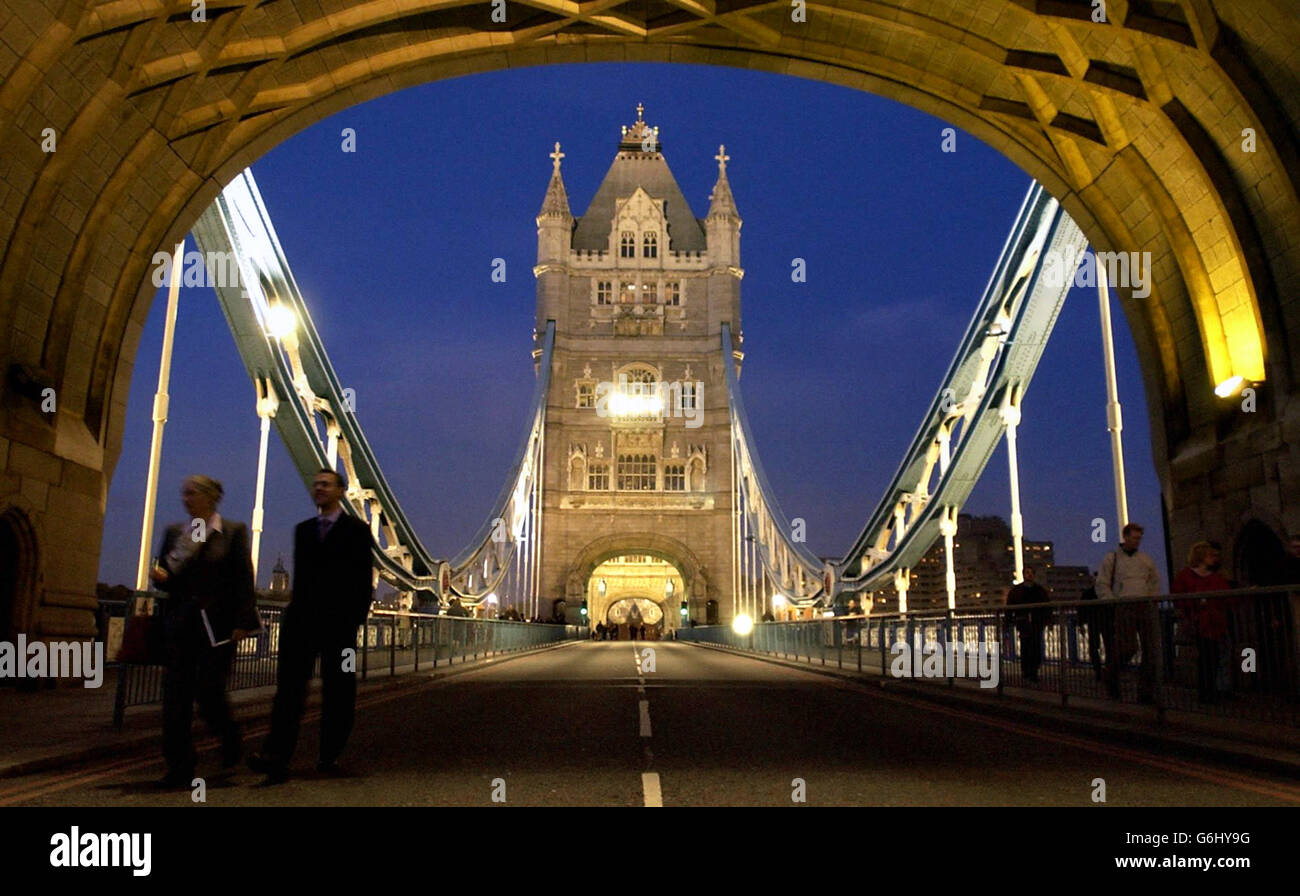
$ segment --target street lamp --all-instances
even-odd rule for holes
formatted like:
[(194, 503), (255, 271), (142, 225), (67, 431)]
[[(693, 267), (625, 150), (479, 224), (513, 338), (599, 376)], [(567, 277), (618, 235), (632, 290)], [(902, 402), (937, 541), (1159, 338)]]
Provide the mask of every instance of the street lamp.
[(294, 333), (297, 327), (297, 318), (292, 308), (280, 301), (275, 301), (270, 304), (267, 315), (267, 327), (269, 334), (278, 340), (284, 340)]

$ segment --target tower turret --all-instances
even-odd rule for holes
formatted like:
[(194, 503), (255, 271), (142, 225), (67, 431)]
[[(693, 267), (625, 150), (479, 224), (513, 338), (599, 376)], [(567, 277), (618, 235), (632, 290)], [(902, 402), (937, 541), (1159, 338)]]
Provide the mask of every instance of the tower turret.
[(718, 154), (714, 157), (719, 163), (718, 177), (710, 197), (710, 206), (705, 222), (709, 255), (716, 266), (740, 266), (739, 242), (739, 231), (742, 224), (726, 174), (726, 163), (730, 157), (725, 154), (725, 147), (720, 145)]

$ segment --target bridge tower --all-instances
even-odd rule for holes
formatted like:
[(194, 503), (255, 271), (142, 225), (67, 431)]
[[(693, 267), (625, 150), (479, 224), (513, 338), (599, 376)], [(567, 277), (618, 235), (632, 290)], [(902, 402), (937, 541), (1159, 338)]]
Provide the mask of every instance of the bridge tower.
[(667, 164), (656, 127), (648, 126), (638, 105), (636, 122), (623, 128), (616, 155), (584, 215), (572, 216), (561, 173), (560, 144), (555, 145), (552, 176), (538, 218), (537, 333), (554, 319), (556, 330), (550, 393), (547, 399), (541, 524), (541, 598), (564, 599), (571, 619), (584, 599), (589, 603), (589, 623), (640, 617), (653, 624), (660, 607), (665, 631), (683, 623), (678, 607), (687, 600), (690, 619), (727, 622), (733, 614), (733, 497), (729, 413), (720, 338), (723, 323), (740, 333), (740, 220), (726, 175), (727, 154), (719, 147), (718, 173), (706, 218), (696, 218)]

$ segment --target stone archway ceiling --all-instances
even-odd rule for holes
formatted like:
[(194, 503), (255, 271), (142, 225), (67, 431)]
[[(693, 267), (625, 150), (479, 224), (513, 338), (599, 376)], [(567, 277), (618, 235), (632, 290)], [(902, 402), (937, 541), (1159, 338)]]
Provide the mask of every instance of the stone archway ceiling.
[[(662, 61), (735, 65), (824, 80), (898, 99), (952, 122), (993, 145), (1047, 185), (1101, 249), (1151, 251), (1154, 271), (1150, 298), (1123, 297), (1144, 366), (1157, 444), (1172, 443), (1214, 419), (1212, 387), (1233, 374), (1288, 389), (1300, 311), (1278, 299), (1300, 293), (1299, 151), (1300, 85), (1294, 53), (1300, 26), (1288, 0), (1108, 0), (1108, 22), (1093, 22), (1091, 0), (848, 0), (807, 4), (806, 21), (794, 21), (791, 2), (742, 0), (509, 0), (500, 24), (486, 0), (211, 1), (205, 23), (192, 22), (189, 1), (123, 0), (93, 3), (16, 0), (0, 18), (0, 125), (7, 147), (0, 165), (0, 228), (6, 247), (0, 272), (0, 328), (9, 360), (52, 372), (63, 407), (80, 414), (109, 471), (117, 454), (135, 345), (153, 292), (146, 276), (153, 252), (179, 238), (229, 177), (287, 136), (345, 107), (408, 85), (474, 72), (555, 62)], [(58, 152), (40, 150), (46, 127), (58, 136)], [(1243, 130), (1255, 132), (1256, 152), (1242, 152)]]

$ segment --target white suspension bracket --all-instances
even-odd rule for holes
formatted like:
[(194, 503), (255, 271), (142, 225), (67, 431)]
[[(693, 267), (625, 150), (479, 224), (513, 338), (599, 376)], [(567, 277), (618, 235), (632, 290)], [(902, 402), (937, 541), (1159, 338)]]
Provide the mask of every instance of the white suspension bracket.
[(1023, 518), (1021, 510), (1018, 468), (1017, 429), (1022, 419), (1021, 401), (1021, 387), (1018, 382), (1008, 386), (999, 412), (1000, 418), (1006, 428), (1006, 438), (1008, 454), (1011, 512), (1010, 524), (1014, 551), (1014, 571), (1013, 582), (1017, 584), (1023, 580)]
[(907, 612), (907, 597), (910, 581), (910, 569), (906, 567), (900, 567), (895, 570), (893, 579), (899, 602), (899, 614), (905, 616)]
[[(951, 418), (940, 425), (937, 435), (937, 440), (939, 448), (940, 477), (946, 474), (951, 461)], [(954, 410), (958, 409), (962, 405), (955, 405)]]
[(954, 506), (943, 507), (943, 512), (940, 521), (940, 531), (944, 538), (946, 561), (946, 577), (947, 606), (949, 611), (955, 610), (955, 599), (956, 585), (953, 553), (954, 539), (957, 529), (957, 513), (958, 509)]
[(264, 377), (256, 377), (255, 384), (257, 392), (256, 411), (260, 419), (259, 453), (254, 506), (250, 525), (252, 532), (250, 552), (255, 582), (260, 558), (260, 543), (264, 525), (264, 492), (267, 463), (267, 454), (271, 419), (275, 417), (279, 407), (279, 399), (273, 384), (270, 380)]

